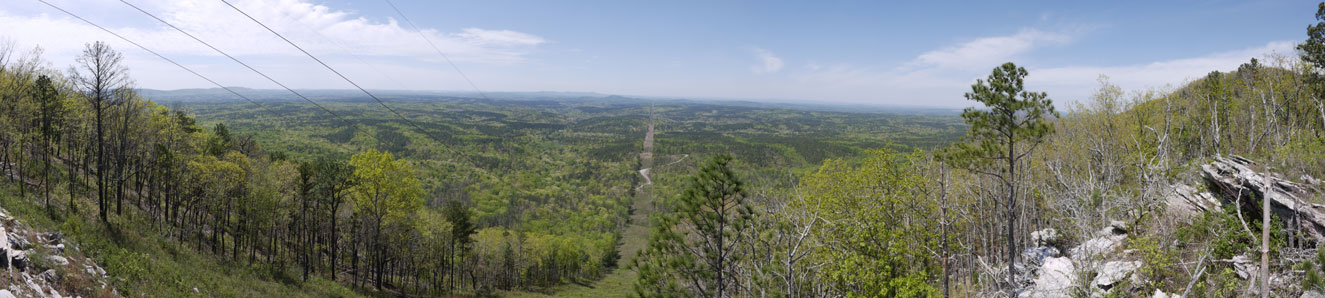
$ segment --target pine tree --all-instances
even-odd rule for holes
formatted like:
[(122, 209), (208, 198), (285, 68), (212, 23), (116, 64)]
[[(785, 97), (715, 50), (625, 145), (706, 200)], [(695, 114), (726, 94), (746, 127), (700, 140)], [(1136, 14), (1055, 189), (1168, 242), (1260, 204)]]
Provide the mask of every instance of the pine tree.
[(949, 151), (947, 157), (951, 164), (982, 174), (997, 178), (1003, 184), (1007, 210), (1007, 241), (1009, 284), (1011, 292), (1016, 295), (1016, 273), (1015, 269), (1016, 253), (1015, 235), (1017, 188), (1021, 178), (1018, 167), (1022, 159), (1031, 153), (1054, 129), (1049, 117), (1058, 116), (1046, 93), (1025, 91), (1024, 80), (1028, 73), (1025, 69), (1008, 62), (994, 69), (991, 75), (972, 85), (972, 91), (965, 94), (965, 98), (984, 104), (984, 110), (973, 107), (966, 108), (961, 115), (970, 126), (965, 142), (955, 144)]

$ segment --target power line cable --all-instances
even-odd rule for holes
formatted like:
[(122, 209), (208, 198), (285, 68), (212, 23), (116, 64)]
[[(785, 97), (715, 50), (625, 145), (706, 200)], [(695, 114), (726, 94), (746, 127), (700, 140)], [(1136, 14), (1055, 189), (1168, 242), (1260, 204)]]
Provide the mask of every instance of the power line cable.
[(423, 128), (413, 121), (405, 117), (394, 109), (387, 105), (379, 98), (321, 60), (279, 33), (275, 31), (266, 25), (232, 4), (226, 0), (220, 0), (225, 4), (261, 26), (288, 43), (343, 79), (373, 99), (382, 106), (402, 120), (420, 130), (420, 132), (428, 136), (441, 145), (442, 141), (427, 130)]
[(152, 50), (142, 45), (101, 26), (71, 12), (44, 0), (38, 0), (42, 3), (80, 20), (101, 30), (134, 45), (143, 50), (148, 52), (197, 76), (237, 96), (274, 114), (279, 114), (269, 108), (213, 80), (183, 65)]
[(450, 58), (435, 45), (433, 41), (426, 36), (410, 19), (389, 0), (384, 0), (399, 16), (434, 49), (468, 84), (486, 100), (490, 100), (483, 91), (476, 86), (476, 85)]
[[(246, 101), (262, 108), (275, 116), (280, 116), (280, 114), (272, 109), (217, 82), (191, 69), (144, 46), (80, 16), (44, 0), (37, 0), (40, 2), (93, 26), (133, 45), (189, 72)], [(352, 149), (342, 143), (333, 143), (347, 150)], [(333, 112), (332, 116), (337, 116)]]
[(339, 115), (305, 96), (246, 63), (219, 49), (176, 26), (154, 15), (135, 5), (124, 0), (119, 1), (166, 25), (219, 53), (254, 72), (290, 92), (298, 97), (331, 115), (342, 122), (357, 126), (356, 124), (348, 121)]

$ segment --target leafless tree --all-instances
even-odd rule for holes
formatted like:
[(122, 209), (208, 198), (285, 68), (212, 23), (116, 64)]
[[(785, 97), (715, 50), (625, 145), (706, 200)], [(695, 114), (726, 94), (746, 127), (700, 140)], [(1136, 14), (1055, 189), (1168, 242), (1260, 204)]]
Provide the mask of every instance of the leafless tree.
[(98, 192), (99, 214), (104, 224), (108, 222), (107, 211), (108, 207), (107, 188), (107, 164), (104, 123), (106, 108), (116, 104), (115, 90), (125, 87), (129, 84), (128, 70), (122, 63), (123, 57), (106, 43), (101, 41), (97, 41), (86, 45), (84, 51), (76, 60), (76, 64), (69, 71), (72, 83), (82, 92), (84, 97), (90, 102), (95, 114), (96, 150), (96, 171)]

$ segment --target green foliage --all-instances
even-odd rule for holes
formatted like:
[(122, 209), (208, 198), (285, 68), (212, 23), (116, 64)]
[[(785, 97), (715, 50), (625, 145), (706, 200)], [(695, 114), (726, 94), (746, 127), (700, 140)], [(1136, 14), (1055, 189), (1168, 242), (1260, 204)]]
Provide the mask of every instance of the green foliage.
[(665, 296), (675, 295), (727, 297), (739, 293), (737, 282), (737, 264), (745, 257), (737, 247), (738, 239), (753, 231), (746, 230), (754, 219), (754, 211), (748, 203), (744, 183), (733, 168), (731, 155), (717, 155), (706, 161), (694, 175), (687, 178), (686, 188), (674, 202), (673, 213), (664, 215), (655, 224), (649, 245), (635, 261), (635, 267), (640, 273), (640, 279), (636, 286), (637, 294), (643, 296)]
[[(254, 266), (232, 263), (188, 249), (178, 249), (178, 243), (133, 229), (111, 229), (99, 223), (97, 219), (83, 215), (73, 216), (51, 216), (39, 202), (18, 198), (12, 188), (0, 186), (0, 201), (9, 215), (34, 229), (65, 233), (66, 253), (72, 264), (68, 270), (60, 268), (63, 287), (61, 294), (95, 297), (109, 295), (109, 289), (101, 289), (99, 283), (94, 281), (79, 264), (95, 259), (111, 278), (107, 282), (122, 295), (157, 297), (180, 297), (199, 296), (192, 290), (196, 287), (203, 296), (333, 297), (354, 297), (359, 295), (338, 284), (321, 279), (315, 279), (303, 284), (289, 284), (275, 280), (267, 270)], [(150, 227), (152, 223), (131, 212), (114, 220), (127, 226)], [(82, 204), (92, 204), (91, 199), (79, 198)]]
[(1306, 290), (1325, 291), (1325, 250), (1318, 249), (1314, 259), (1310, 259), (1295, 265), (1295, 269), (1304, 271), (1304, 275), (1302, 279), (1302, 289)]
[(842, 160), (829, 160), (815, 172), (802, 179), (805, 196), (813, 199), (791, 206), (795, 208), (806, 208), (819, 215), (825, 220), (814, 231), (820, 244), (812, 256), (822, 261), (824, 266), (818, 273), (835, 288), (851, 297), (879, 296), (884, 297), (916, 297), (937, 295), (938, 290), (927, 282), (939, 272), (931, 251), (938, 250), (937, 202), (926, 199), (923, 190), (926, 178), (915, 169), (921, 168), (917, 161), (921, 154), (906, 156), (889, 149), (873, 150), (858, 166), (850, 166)]
[(349, 164), (353, 169), (354, 176), (357, 183), (351, 190), (351, 197), (354, 201), (354, 207), (356, 211), (366, 213), (378, 220), (393, 221), (398, 221), (410, 214), (416, 209), (422, 206), (422, 191), (419, 181), (416, 177), (412, 166), (406, 160), (397, 160), (389, 153), (372, 150), (352, 156)]
[[(1325, 3), (1320, 3), (1314, 18), (1321, 22), (1308, 26), (1307, 31), (1308, 38), (1304, 42), (1300, 43), (1296, 46), (1302, 60), (1317, 67), (1318, 69), (1325, 65)], [(1316, 80), (1320, 80), (1319, 76), (1313, 76)]]
[[(1052, 120), (1058, 117), (1052, 102), (1044, 92), (1024, 91), (1024, 78), (1029, 74), (1025, 69), (1008, 62), (994, 69), (987, 79), (978, 80), (972, 87), (972, 91), (965, 94), (966, 99), (984, 104), (984, 110), (974, 107), (966, 108), (961, 115), (970, 127), (964, 142), (956, 143), (941, 155), (944, 160), (954, 166), (997, 178), (1003, 187), (997, 192), (1004, 196), (1008, 229), (1006, 233), (1007, 272), (1015, 273), (1014, 263), (1017, 258), (1014, 225), (1016, 227), (1018, 190), (1027, 171), (1023, 168), (1019, 173), (1018, 168), (1024, 158), (1028, 155), (1054, 131)], [(1016, 274), (1007, 274), (1010, 286)]]
[(1211, 258), (1222, 259), (1227, 259), (1249, 250), (1254, 242), (1252, 237), (1243, 231), (1232, 207), (1226, 207), (1224, 212), (1206, 212), (1193, 219), (1191, 224), (1180, 226), (1175, 233), (1179, 241), (1187, 243), (1210, 243)]
[(473, 241), (471, 237), (475, 232), (475, 227), (471, 222), (471, 215), (469, 209), (460, 202), (456, 201), (449, 201), (445, 203), (444, 214), (451, 227), (449, 231), (450, 238), (462, 244), (466, 244)]
[(1127, 249), (1132, 249), (1136, 255), (1141, 258), (1142, 265), (1139, 271), (1145, 284), (1137, 285), (1136, 293), (1151, 293), (1158, 289), (1169, 289), (1181, 285), (1178, 279), (1184, 275), (1178, 269), (1178, 263), (1180, 259), (1179, 250), (1167, 246), (1159, 239), (1151, 237), (1136, 237), (1130, 239), (1127, 244)]
[(951, 162), (960, 167), (978, 166), (989, 161), (993, 157), (1010, 162), (1031, 148), (1053, 132), (1052, 118), (1058, 116), (1050, 99), (1045, 92), (1032, 92), (1024, 90), (1024, 79), (1028, 74), (1026, 70), (1010, 62), (997, 67), (987, 79), (978, 80), (972, 87), (972, 91), (965, 94), (966, 99), (982, 103), (986, 109), (968, 108), (963, 111), (962, 117), (970, 127), (966, 136), (968, 143), (956, 143), (952, 153)]
[(233, 139), (228, 130), (224, 124), (218, 123), (213, 130), (213, 136), (208, 141), (206, 147), (206, 152), (211, 155), (216, 156), (220, 156), (231, 150), (233, 143)]

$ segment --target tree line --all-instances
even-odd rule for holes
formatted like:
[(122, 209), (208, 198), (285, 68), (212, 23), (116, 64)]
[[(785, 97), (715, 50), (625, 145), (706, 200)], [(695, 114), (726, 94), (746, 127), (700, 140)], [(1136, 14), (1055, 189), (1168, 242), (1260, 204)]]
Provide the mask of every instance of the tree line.
[[(1049, 94), (1026, 89), (1027, 70), (1012, 63), (1000, 65), (963, 95), (975, 105), (960, 114), (969, 126), (964, 140), (952, 145), (910, 152), (882, 149), (851, 158), (825, 160), (816, 170), (770, 176), (758, 160), (740, 161), (716, 151), (691, 171), (670, 173), (686, 180), (676, 181), (665, 171), (655, 171), (655, 182), (673, 179), (681, 188), (655, 188), (658, 198), (651, 243), (631, 264), (639, 273), (634, 294), (646, 297), (841, 297), (1017, 296), (1026, 258), (1030, 232), (1052, 227), (1063, 234), (1064, 241), (1081, 242), (1112, 221), (1122, 221), (1132, 228), (1126, 247), (1141, 261), (1140, 282), (1118, 290), (1123, 296), (1149, 296), (1157, 290), (1201, 296), (1234, 296), (1264, 285), (1239, 279), (1228, 259), (1239, 254), (1270, 260), (1259, 265), (1292, 276), (1303, 271), (1301, 255), (1313, 255), (1319, 245), (1292, 230), (1274, 231), (1271, 217), (1230, 209), (1184, 220), (1167, 214), (1165, 198), (1174, 183), (1193, 183), (1196, 167), (1214, 156), (1240, 155), (1257, 160), (1286, 177), (1319, 177), (1325, 174), (1325, 89), (1320, 70), (1325, 67), (1325, 2), (1294, 57), (1272, 53), (1261, 59), (1252, 59), (1231, 71), (1215, 71), (1182, 86), (1127, 92), (1102, 76), (1098, 90), (1087, 100), (1060, 105), (1070, 111), (1059, 115)], [(1277, 295), (1297, 296), (1308, 286), (1285, 285), (1271, 290)], [(1198, 260), (1221, 259), (1197, 271)]]
[[(40, 199), (51, 217), (90, 216), (112, 229), (137, 229), (154, 233), (178, 246), (218, 256), (234, 263), (295, 272), (304, 280), (316, 276), (368, 290), (386, 291), (400, 295), (432, 295), (457, 292), (481, 293), (504, 289), (546, 287), (571, 281), (593, 279), (616, 262), (614, 233), (605, 239), (590, 239), (567, 234), (533, 232), (495, 222), (503, 213), (470, 207), (475, 202), (497, 201), (500, 191), (492, 190), (494, 198), (439, 199), (424, 186), (412, 161), (373, 149), (348, 156), (328, 155), (300, 160), (282, 152), (267, 151), (252, 137), (233, 133), (222, 122), (205, 128), (184, 108), (160, 105), (137, 94), (122, 55), (103, 42), (88, 43), (71, 68), (60, 72), (44, 64), (40, 48), (23, 53), (7, 42), (0, 49), (0, 151), (0, 173), (17, 187), (20, 197)], [(150, 226), (129, 225), (140, 220)]]

